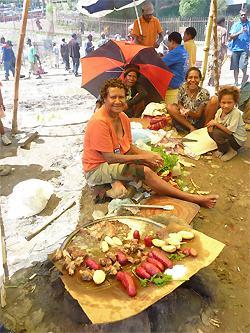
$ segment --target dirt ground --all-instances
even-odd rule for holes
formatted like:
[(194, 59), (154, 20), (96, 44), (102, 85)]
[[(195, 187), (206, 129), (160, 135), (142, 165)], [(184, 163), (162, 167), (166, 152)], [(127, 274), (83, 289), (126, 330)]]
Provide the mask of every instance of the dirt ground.
[[(249, 238), (250, 227), (249, 220), (249, 171), (250, 157), (249, 148), (250, 142), (248, 137), (248, 143), (238, 156), (226, 164), (208, 155), (195, 162), (195, 167), (187, 170), (192, 173), (185, 178), (189, 184), (191, 178), (202, 190), (220, 194), (216, 208), (210, 210), (202, 208), (192, 223), (194, 228), (226, 244), (225, 248), (213, 264), (199, 272), (188, 282), (167, 297), (134, 318), (110, 325), (91, 325), (77, 304), (64, 289), (57, 272), (49, 261), (37, 262), (31, 267), (16, 272), (7, 283), (7, 306), (0, 310), (0, 323), (14, 332), (44, 333), (48, 332), (59, 333), (95, 332), (180, 333), (250, 333), (250, 304), (249, 281), (250, 270), (248, 264), (250, 243)], [(80, 79), (64, 73), (63, 69), (52, 70), (41, 80), (21, 80), (19, 116), (20, 131), (37, 130), (40, 135), (30, 146), (28, 150), (21, 149), (17, 146), (15, 137), (13, 145), (6, 147), (1, 146), (0, 163), (14, 166), (10, 176), (1, 177), (1, 202), (4, 202), (16, 184), (25, 179), (38, 178), (51, 181), (59, 194), (67, 192), (79, 195), (81, 206), (81, 215), (78, 210), (72, 210), (69, 221), (79, 219), (79, 223), (91, 218), (94, 205), (89, 192), (85, 187), (85, 182), (81, 172), (82, 134), (88, 118), (93, 110), (94, 98), (80, 87)], [(4, 83), (3, 93), (7, 111), (6, 127), (10, 127), (11, 111), (13, 92), (13, 81)], [(53, 201), (50, 205), (50, 209), (54, 209), (59, 201)], [(34, 273), (38, 274), (34, 278), (29, 279)]]

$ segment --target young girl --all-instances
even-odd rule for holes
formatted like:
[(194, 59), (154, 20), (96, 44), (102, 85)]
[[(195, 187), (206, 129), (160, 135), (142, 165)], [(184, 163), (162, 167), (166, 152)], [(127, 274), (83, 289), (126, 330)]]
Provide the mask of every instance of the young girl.
[(219, 103), (221, 108), (217, 112), (214, 119), (208, 122), (207, 126), (208, 128), (208, 132), (211, 137), (217, 144), (219, 150), (214, 154), (218, 157), (223, 161), (228, 161), (238, 154), (237, 152), (245, 142), (247, 138), (246, 131), (244, 125), (242, 117), (242, 112), (235, 106), (239, 100), (239, 91), (237, 87), (231, 86), (223, 86), (219, 91), (218, 95)]
[(2, 142), (4, 145), (8, 145), (11, 144), (11, 141), (5, 133), (4, 135), (5, 131), (4, 133), (4, 127), (2, 122), (1, 119), (2, 118), (5, 116), (4, 112), (5, 108), (3, 102), (3, 100), (1, 91), (1, 87), (2, 85), (0, 81), (0, 133)]

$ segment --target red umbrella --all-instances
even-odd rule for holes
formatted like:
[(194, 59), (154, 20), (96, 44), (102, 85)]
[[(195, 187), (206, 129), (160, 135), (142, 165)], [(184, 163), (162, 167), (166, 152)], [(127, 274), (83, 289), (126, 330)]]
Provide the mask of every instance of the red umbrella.
[(127, 42), (110, 40), (105, 44), (85, 57), (81, 58), (82, 70), (82, 87), (89, 91), (94, 96), (98, 97), (100, 89), (108, 78), (122, 77), (124, 66), (130, 63), (139, 65), (141, 74), (138, 81), (145, 87), (154, 101), (159, 101), (164, 99), (169, 83), (173, 76), (173, 75), (157, 53), (154, 48), (137, 45), (129, 44)]

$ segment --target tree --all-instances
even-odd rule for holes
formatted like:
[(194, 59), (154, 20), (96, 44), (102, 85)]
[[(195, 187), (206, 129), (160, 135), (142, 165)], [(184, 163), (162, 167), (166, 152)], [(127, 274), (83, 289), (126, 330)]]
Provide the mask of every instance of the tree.
[(182, 17), (187, 17), (204, 16), (208, 16), (209, 13), (210, 1), (206, 0), (180, 0), (179, 10), (181, 18)]
[(217, 0), (218, 4), (217, 2), (218, 11), (218, 15), (225, 15), (227, 10), (228, 4), (227, 6), (227, 1), (225, 0)]

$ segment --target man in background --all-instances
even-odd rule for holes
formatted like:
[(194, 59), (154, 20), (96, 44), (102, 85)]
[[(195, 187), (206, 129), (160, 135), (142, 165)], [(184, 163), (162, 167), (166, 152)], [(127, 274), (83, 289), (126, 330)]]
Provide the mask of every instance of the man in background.
[(235, 86), (239, 86), (238, 79), (239, 73), (239, 69), (241, 69), (243, 73), (243, 76), (241, 85), (243, 86), (248, 80), (247, 70), (249, 54), (250, 36), (250, 23), (247, 18), (247, 11), (242, 9), (240, 12), (240, 21), (234, 23), (229, 33), (229, 40), (232, 42), (228, 46), (232, 52), (230, 69), (234, 71)]
[(73, 72), (75, 76), (78, 76), (78, 72), (80, 61), (80, 46), (77, 40), (77, 36), (74, 32), (72, 35), (72, 38), (68, 44), (69, 48), (69, 55), (72, 59), (73, 65)]
[(151, 47), (158, 48), (160, 44), (163, 40), (163, 30), (161, 26), (160, 21), (154, 15), (153, 17), (154, 9), (153, 4), (150, 2), (145, 2), (142, 6), (142, 15), (139, 19), (141, 28), (142, 30), (142, 34), (140, 31), (138, 20), (138, 19), (134, 21), (133, 29), (132, 32), (132, 36), (133, 36), (135, 40), (135, 44), (138, 44)]
[(63, 37), (62, 42), (60, 46), (60, 51), (63, 62), (65, 66), (65, 70), (69, 70), (70, 69), (69, 58), (69, 49), (68, 45), (65, 40), (65, 37), (64, 39)]

